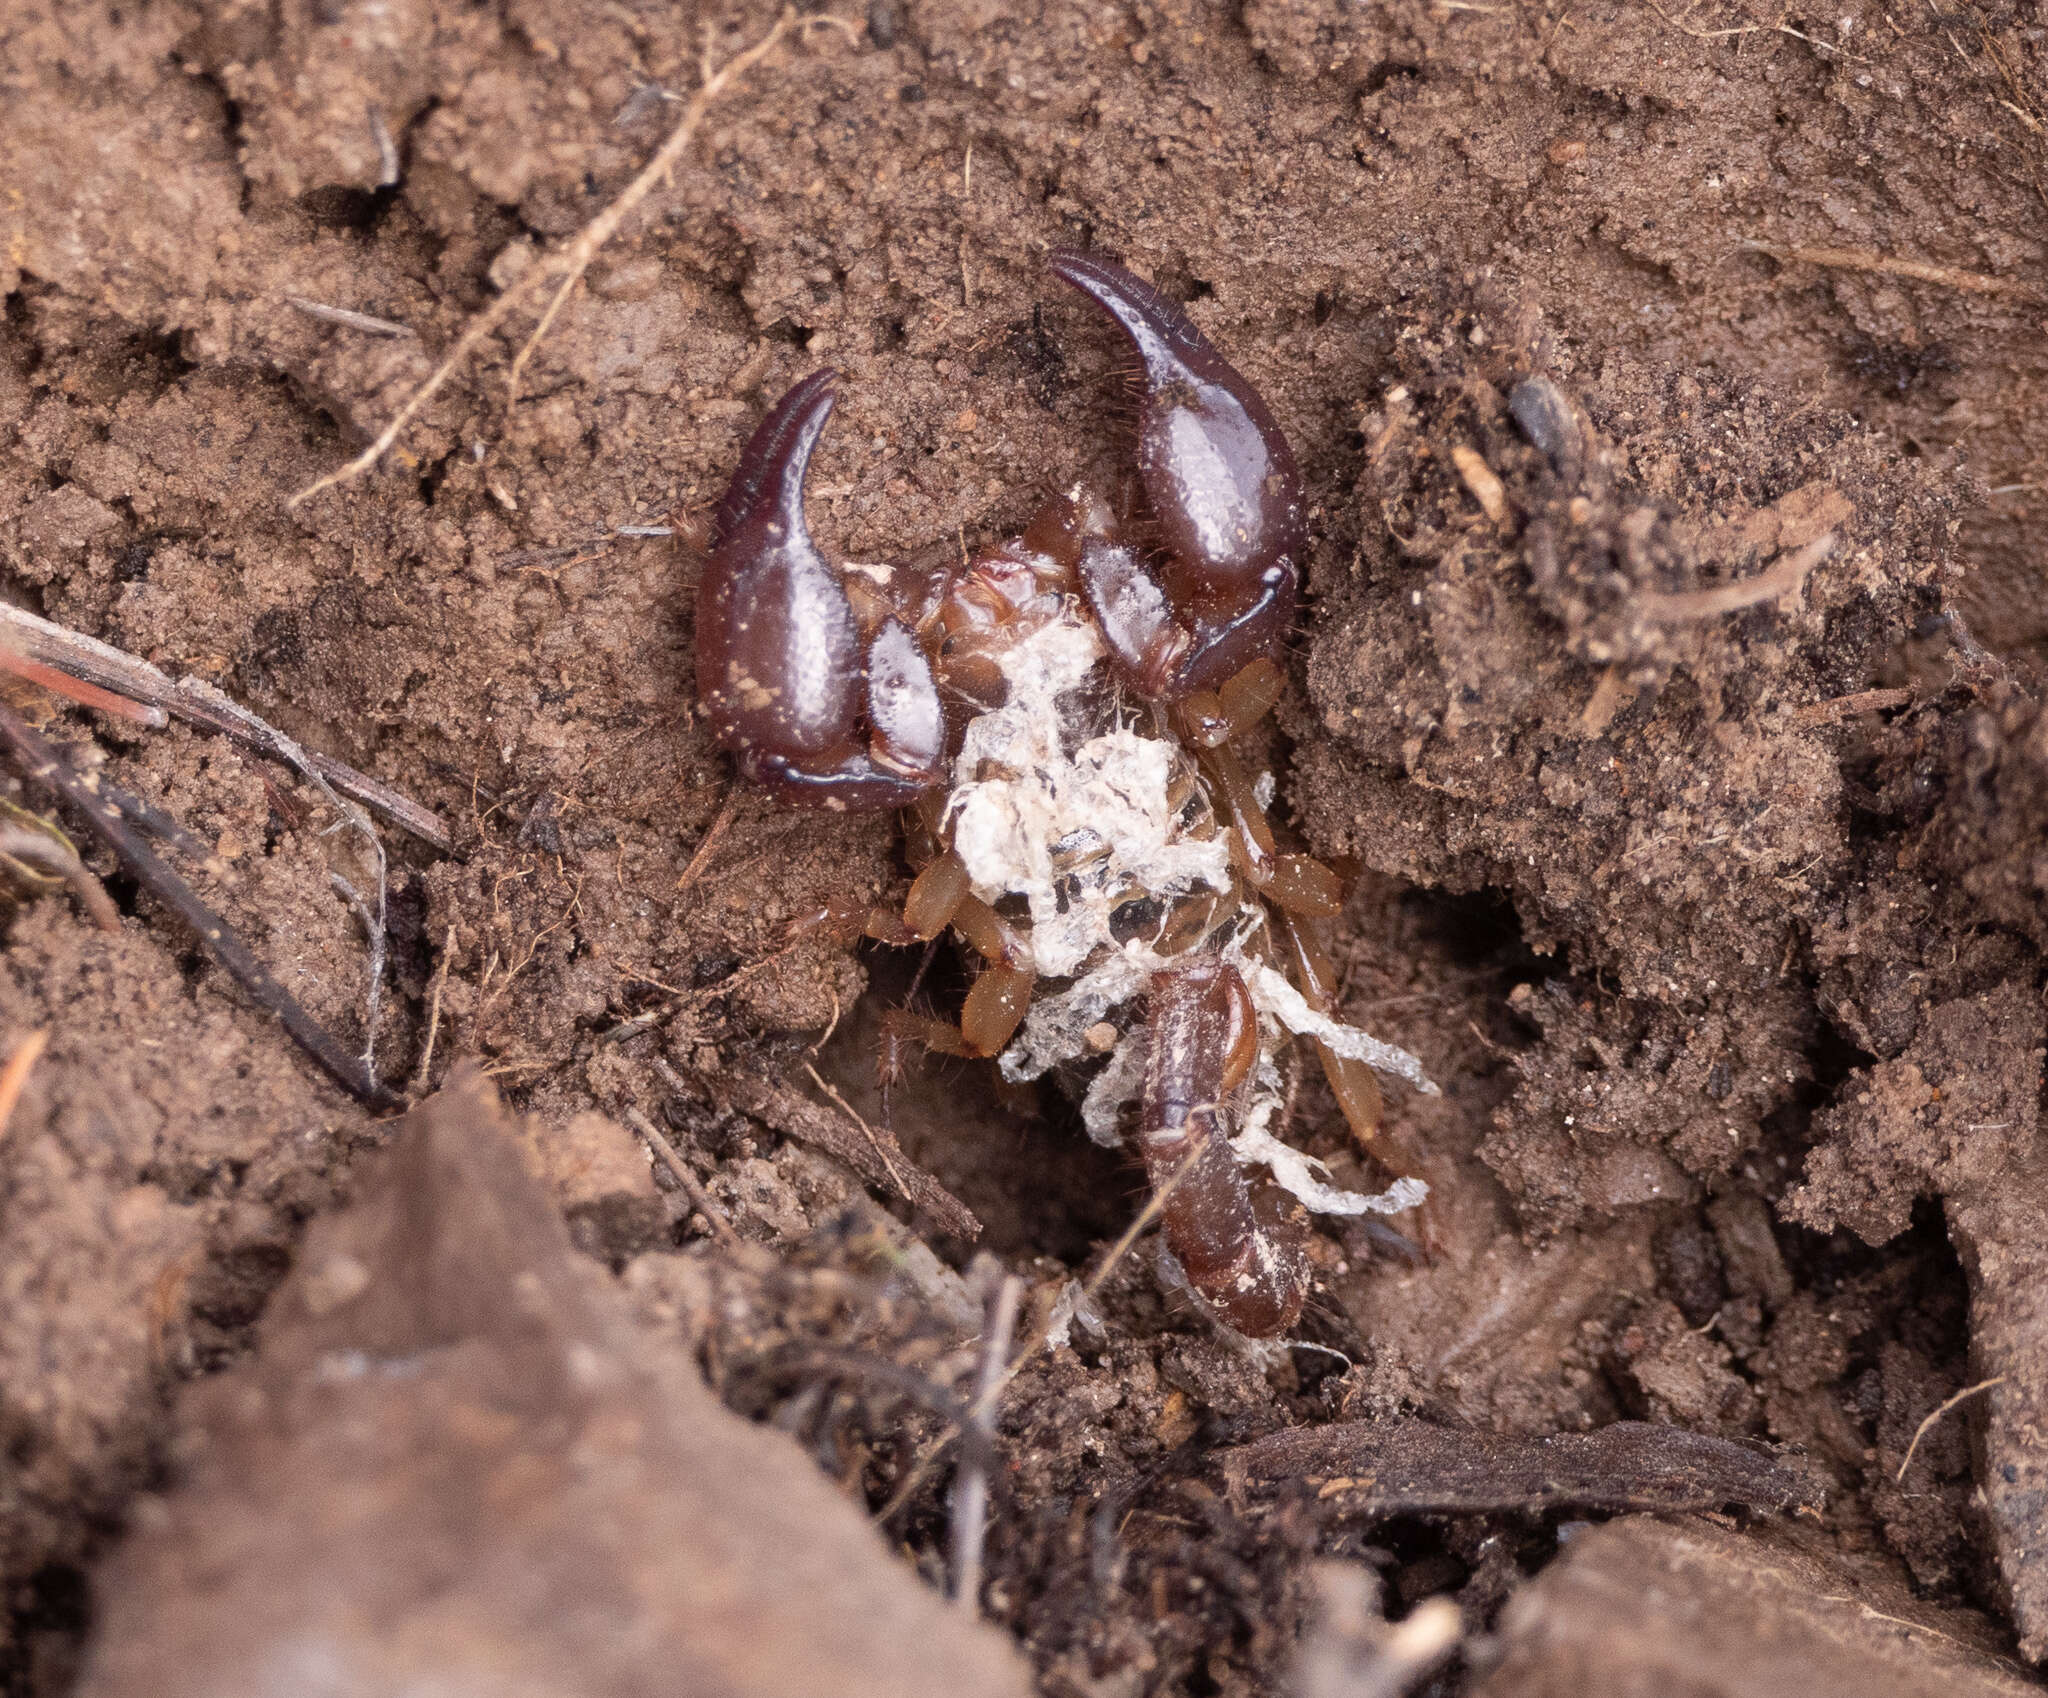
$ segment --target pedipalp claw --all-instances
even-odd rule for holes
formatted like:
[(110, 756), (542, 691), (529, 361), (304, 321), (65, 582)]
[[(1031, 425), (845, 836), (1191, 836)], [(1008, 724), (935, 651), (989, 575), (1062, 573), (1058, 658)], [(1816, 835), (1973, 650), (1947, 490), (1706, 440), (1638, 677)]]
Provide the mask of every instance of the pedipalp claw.
[(701, 706), (722, 744), (735, 750), (762, 749), (795, 760), (832, 755), (852, 746), (861, 704), (861, 652), (856, 622), (838, 571), (819, 554), (804, 523), (804, 485), (810, 459), (833, 405), (832, 372), (827, 368), (792, 388), (754, 433), (716, 517), (718, 540), (706, 561), (699, 589), (696, 632), (697, 684)]
[(814, 545), (803, 510), (810, 460), (834, 405), (836, 373), (826, 367), (785, 393), (754, 433), (714, 517), (715, 539), (699, 584), (696, 629), (697, 686), (701, 711), (719, 742), (737, 754), (741, 768), (792, 805), (873, 811), (906, 805), (937, 781), (943, 767), (945, 722), (931, 663), (906, 624), (885, 615), (865, 640), (840, 572)]
[(1297, 573), (1307, 540), (1299, 479), (1289, 446), (1260, 395), (1202, 334), (1180, 306), (1121, 266), (1095, 255), (1065, 249), (1051, 256), (1051, 271), (1107, 311), (1128, 337), (1144, 366), (1138, 445), (1138, 473), (1169, 552), (1196, 593), (1242, 597), (1254, 593), (1276, 564)]
[(1292, 623), (1306, 533), (1299, 479), (1287, 441), (1256, 391), (1205, 338), (1181, 307), (1119, 265), (1095, 255), (1061, 250), (1049, 261), (1053, 273), (1088, 296), (1120, 326), (1143, 365), (1137, 450), (1138, 474), (1167, 557), (1156, 576), (1127, 548), (1115, 560), (1100, 552), (1083, 569), (1084, 582), (1128, 683), (1151, 699), (1176, 699), (1196, 690), (1213, 690), (1254, 660), (1275, 654)]

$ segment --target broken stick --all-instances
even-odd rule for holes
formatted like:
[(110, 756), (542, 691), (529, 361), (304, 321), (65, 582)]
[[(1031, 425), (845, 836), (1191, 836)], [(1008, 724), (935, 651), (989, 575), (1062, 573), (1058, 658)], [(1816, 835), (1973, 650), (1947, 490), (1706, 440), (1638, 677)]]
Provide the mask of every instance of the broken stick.
[[(417, 802), (330, 756), (303, 750), (268, 723), (209, 684), (190, 676), (175, 680), (150, 663), (101, 641), (0, 601), (0, 651), (149, 709), (169, 714), (308, 772), (445, 854), (453, 842), (437, 816)], [(5, 668), (43, 683), (18, 665)]]
[(339, 1085), (364, 1105), (375, 1108), (401, 1108), (403, 1100), (378, 1081), (364, 1060), (351, 1056), (272, 975), (239, 937), (130, 826), (119, 809), (104, 798), (39, 735), (6, 706), (0, 704), (0, 742), (12, 750), (28, 778), (51, 789), (68, 802), (96, 836), (110, 848), (135, 880), (177, 914), (198, 936), (208, 952), (259, 1005), (275, 1015), (295, 1042)]

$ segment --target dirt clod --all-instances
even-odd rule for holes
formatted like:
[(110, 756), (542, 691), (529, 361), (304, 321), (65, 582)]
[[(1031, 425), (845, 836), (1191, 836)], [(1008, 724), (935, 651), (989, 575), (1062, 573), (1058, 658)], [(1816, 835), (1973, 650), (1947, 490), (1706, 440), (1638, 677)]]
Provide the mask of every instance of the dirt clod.
[(718, 1409), (680, 1348), (644, 1333), (594, 1264), (579, 1256), (484, 1085), (469, 1073), (411, 1115), (362, 1178), (356, 1203), (316, 1225), (268, 1313), (254, 1361), (199, 1388), (185, 1413), (181, 1487), (152, 1503), (102, 1588), (107, 1618), (79, 1690), (84, 1694), (263, 1693), (313, 1680), (334, 1694), (375, 1694), (447, 1683), (489, 1693), (639, 1693), (687, 1685), (715, 1692), (1023, 1693), (1023, 1670), (1004, 1643), (917, 1585), (792, 1444)]
[(1808, 1536), (1740, 1534), (1695, 1522), (1678, 1525), (1631, 1517), (1602, 1527), (1581, 1529), (1542, 1577), (1512, 1601), (1501, 1617), (1500, 1660), (1474, 1688), (1489, 1698), (1612, 1698), (1653, 1691), (1681, 1691), (1727, 1698), (1770, 1698), (1797, 1693), (1850, 1696), (1865, 1693), (1983, 1698), (2038, 1690), (1971, 1618), (1935, 1609), (1881, 1578), (1829, 1559)]

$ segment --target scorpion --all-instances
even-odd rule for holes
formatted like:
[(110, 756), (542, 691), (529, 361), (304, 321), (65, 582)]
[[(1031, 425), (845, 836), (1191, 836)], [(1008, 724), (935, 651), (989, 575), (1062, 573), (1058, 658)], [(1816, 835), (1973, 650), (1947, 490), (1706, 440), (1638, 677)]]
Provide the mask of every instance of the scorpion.
[[(999, 1058), (1006, 1078), (1086, 1077), (1081, 1116), (1092, 1136), (1140, 1155), (1163, 1230), (1162, 1269), (1240, 1335), (1271, 1338), (1295, 1327), (1312, 1281), (1305, 1210), (1392, 1213), (1418, 1203), (1427, 1188), (1383, 1147), (1378, 1069), (1434, 1092), (1415, 1057), (1332, 1018), (1338, 986), (1324, 930), (1346, 894), (1336, 871), (1284, 845), (1267, 814), (1273, 783), (1245, 744), (1279, 699), (1307, 544), (1304, 501), (1292, 451), (1263, 400), (1171, 299), (1106, 257), (1062, 249), (1049, 269), (1108, 314), (1137, 355), (1135, 485), (1120, 503), (1081, 484), (1048, 500), (1021, 535), (955, 565), (926, 570), (827, 561), (804, 520), (805, 475), (835, 401), (836, 372), (822, 368), (791, 387), (754, 432), (715, 511), (697, 599), (695, 650), (700, 715), (742, 774), (795, 808), (904, 811), (907, 859), (916, 873), (901, 911), (870, 915), (868, 936), (903, 945), (955, 932), (982, 961), (955, 1023), (896, 1010), (894, 1027), (947, 1054)], [(1269, 1128), (1283, 1101), (1276, 1053), (1293, 1034), (1308, 1037), (1350, 1128), (1397, 1178), (1377, 1197), (1338, 1190)]]

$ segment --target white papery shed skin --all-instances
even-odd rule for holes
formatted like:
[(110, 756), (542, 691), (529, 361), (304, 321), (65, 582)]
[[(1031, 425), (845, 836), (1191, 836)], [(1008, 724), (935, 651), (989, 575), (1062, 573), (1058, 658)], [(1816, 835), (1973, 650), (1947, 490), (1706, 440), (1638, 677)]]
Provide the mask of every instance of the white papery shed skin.
[[(1078, 612), (1029, 634), (999, 656), (1009, 700), (968, 723), (942, 825), (981, 901), (1021, 897), (1030, 913), (1030, 945), (1039, 976), (1073, 982), (1035, 1003), (999, 1065), (1013, 1082), (1038, 1077), (1062, 1061), (1099, 1054), (1086, 1034), (1145, 993), (1153, 974), (1175, 964), (1141, 940), (1117, 941), (1109, 917), (1137, 891), (1169, 904), (1205, 890), (1226, 892), (1232, 884), (1226, 839), (1187, 837), (1167, 796), (1177, 756), (1173, 744), (1122, 725), (1100, 732), (1079, 724), (1071, 696), (1098, 683), (1107, 653), (1093, 624)], [(1427, 1187), (1408, 1178), (1376, 1197), (1338, 1190), (1317, 1177), (1323, 1166), (1267, 1131), (1279, 1101), (1273, 1056), (1292, 1034), (1310, 1036), (1435, 1095), (1417, 1057), (1310, 1009), (1299, 991), (1248, 946), (1265, 922), (1257, 904), (1223, 920), (1221, 955), (1241, 971), (1260, 1015), (1261, 1059), (1231, 1147), (1246, 1165), (1260, 1165), (1311, 1210), (1339, 1214), (1399, 1211), (1420, 1201)], [(1086, 1095), (1083, 1117), (1096, 1140), (1117, 1146), (1117, 1110), (1140, 1094), (1145, 1030), (1137, 1025), (1124, 1034)], [(1101, 852), (1061, 879), (1054, 866), (1055, 852), (1090, 839)]]
[[(1021, 894), (1029, 907), (1034, 965), (1043, 977), (1071, 977), (1103, 946), (1115, 947), (1109, 916), (1136, 888), (1167, 901), (1204, 889), (1227, 890), (1230, 878), (1227, 845), (1181, 836), (1166, 795), (1176, 756), (1172, 744), (1123, 727), (1077, 740), (1062, 700), (1090, 683), (1106, 652), (1092, 625), (1062, 618), (1025, 637), (1001, 657), (1010, 700), (968, 724), (945, 813), (951, 844), (966, 866), (975, 894), (986, 902)], [(1055, 888), (1054, 850), (1075, 841), (1086, 833), (1109, 851), (1062, 891)]]

